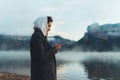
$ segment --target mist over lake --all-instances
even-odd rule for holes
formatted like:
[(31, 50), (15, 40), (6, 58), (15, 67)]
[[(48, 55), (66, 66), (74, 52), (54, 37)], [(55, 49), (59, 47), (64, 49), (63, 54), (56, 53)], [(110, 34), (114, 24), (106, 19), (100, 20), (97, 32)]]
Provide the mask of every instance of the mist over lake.
[[(119, 73), (120, 75), (120, 56), (119, 52), (77, 52), (73, 51), (75, 52), (58, 52), (57, 56), (56, 54), (57, 64), (57, 74), (58, 80), (103, 80), (120, 80)], [(0, 51), (0, 72), (2, 72), (2, 71), (14, 73), (26, 75), (30, 76), (30, 52), (28, 51)]]

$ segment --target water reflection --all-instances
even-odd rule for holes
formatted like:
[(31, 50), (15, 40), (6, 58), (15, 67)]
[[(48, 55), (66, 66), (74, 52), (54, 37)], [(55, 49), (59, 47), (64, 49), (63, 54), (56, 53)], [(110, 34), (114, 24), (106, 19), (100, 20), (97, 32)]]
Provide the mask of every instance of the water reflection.
[[(66, 53), (68, 52), (64, 53), (66, 52), (62, 52), (58, 54), (57, 54), (56, 58), (57, 56), (57, 63), (59, 66), (57, 68), (57, 76), (58, 80), (88, 80), (87, 75), (85, 75), (85, 70), (83, 64), (79, 64), (79, 62), (82, 58), (81, 59), (79, 54), (76, 54), (76, 55), (72, 52), (73, 53), (70, 52)], [(59, 63), (61, 64), (58, 64)]]
[[(56, 55), (57, 63), (57, 76), (58, 80), (120, 80), (120, 75), (119, 77), (120, 71), (120, 56), (119, 52), (114, 53), (112, 52), (106, 52), (102, 53), (96, 52), (64, 52), (60, 52)], [(30, 53), (27, 51), (0, 51), (0, 71), (5, 71), (20, 74), (29, 75), (30, 77)]]
[(120, 75), (119, 77), (120, 73), (120, 61), (117, 61), (115, 62), (111, 60), (107, 61), (96, 59), (92, 59), (88, 61), (89, 60), (87, 60), (82, 63), (84, 64), (86, 73), (88, 73), (88, 78), (91, 80), (120, 80)]
[(62, 65), (62, 66), (59, 70), (59, 66), (58, 69), (58, 80), (88, 80), (87, 77), (87, 75), (85, 75), (84, 67), (81, 65), (80, 66), (78, 62), (74, 62), (76, 63), (69, 63)]

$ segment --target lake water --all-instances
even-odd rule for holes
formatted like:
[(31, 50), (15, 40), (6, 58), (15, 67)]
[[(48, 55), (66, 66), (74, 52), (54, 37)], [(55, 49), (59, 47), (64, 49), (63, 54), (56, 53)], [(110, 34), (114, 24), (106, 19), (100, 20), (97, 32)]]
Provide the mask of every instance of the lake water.
[[(57, 64), (57, 74), (58, 80), (120, 80), (120, 53), (118, 52), (58, 52), (57, 56), (56, 54)], [(3, 71), (15, 73), (19, 74), (28, 75), (30, 76), (30, 55), (29, 51), (0, 51), (0, 72)]]

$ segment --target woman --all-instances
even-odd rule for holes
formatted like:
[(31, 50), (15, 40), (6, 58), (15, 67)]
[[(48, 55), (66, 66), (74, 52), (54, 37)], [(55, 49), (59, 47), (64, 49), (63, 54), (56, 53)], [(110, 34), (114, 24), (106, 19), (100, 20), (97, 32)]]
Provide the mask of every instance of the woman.
[(53, 47), (48, 43), (47, 38), (48, 32), (49, 32), (52, 25), (53, 19), (52, 21), (52, 17), (48, 16), (43, 16), (45, 17), (40, 17), (35, 20), (34, 23), (34, 32), (31, 37), (30, 45), (31, 61), (31, 80), (57, 80), (56, 73), (56, 63), (55, 54), (57, 53), (57, 49), (58, 51), (61, 47), (61, 44), (57, 44), (54, 46)]

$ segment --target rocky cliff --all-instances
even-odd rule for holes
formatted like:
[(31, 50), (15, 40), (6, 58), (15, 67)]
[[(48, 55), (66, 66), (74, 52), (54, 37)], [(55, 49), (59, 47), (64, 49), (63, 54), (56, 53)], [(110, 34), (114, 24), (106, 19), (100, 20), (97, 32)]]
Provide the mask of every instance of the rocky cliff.
[(90, 25), (87, 27), (87, 31), (82, 39), (81, 39), (76, 43), (76, 47), (80, 47), (78, 48), (77, 49), (84, 51), (120, 51), (120, 26), (119, 22), (118, 24), (110, 24), (100, 25), (97, 23), (93, 23), (95, 24)]

